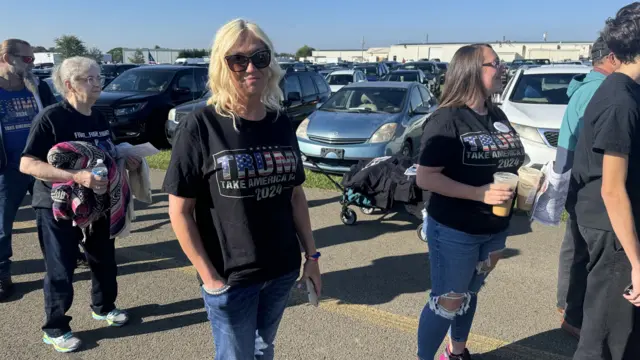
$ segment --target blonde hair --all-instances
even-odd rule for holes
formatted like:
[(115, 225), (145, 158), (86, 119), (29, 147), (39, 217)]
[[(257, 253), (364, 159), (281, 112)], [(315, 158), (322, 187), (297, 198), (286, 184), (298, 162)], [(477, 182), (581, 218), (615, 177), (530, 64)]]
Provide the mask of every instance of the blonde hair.
[(283, 93), (279, 86), (283, 73), (274, 55), (274, 48), (271, 41), (258, 25), (242, 19), (236, 19), (224, 25), (217, 31), (211, 51), (207, 86), (212, 94), (206, 104), (214, 106), (216, 113), (222, 116), (231, 118), (235, 129), (237, 130), (236, 123), (237, 114), (234, 110), (238, 105), (240, 94), (231, 81), (232, 73), (226, 62), (225, 57), (242, 37), (250, 34), (261, 40), (271, 53), (271, 62), (267, 69), (267, 85), (261, 97), (262, 102), (268, 110), (280, 112), (283, 99)]
[(55, 89), (66, 99), (68, 95), (68, 90), (65, 84), (66, 81), (73, 81), (83, 75), (88, 73), (90, 69), (94, 68), (100, 71), (100, 68), (96, 61), (90, 58), (78, 56), (75, 56), (64, 60), (61, 64), (54, 69), (52, 77)]
[(475, 100), (477, 95), (479, 95), (486, 100), (488, 108), (492, 107), (490, 92), (485, 88), (482, 77), (482, 72), (484, 60), (483, 50), (486, 48), (493, 49), (489, 44), (473, 44), (464, 46), (456, 51), (452, 59), (446, 75), (444, 87), (439, 106), (439, 108), (452, 107), (462, 107)]
[(0, 43), (0, 57), (1, 59), (3, 55), (9, 54), (13, 55), (17, 53), (19, 45), (22, 45), (30, 47), (32, 46), (26, 41), (18, 39), (8, 39)]

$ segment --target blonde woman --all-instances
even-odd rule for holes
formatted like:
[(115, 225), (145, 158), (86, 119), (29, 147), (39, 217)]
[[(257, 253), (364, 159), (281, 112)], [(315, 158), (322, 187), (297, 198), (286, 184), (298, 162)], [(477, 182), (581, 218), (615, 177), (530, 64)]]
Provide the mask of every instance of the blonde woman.
[(174, 143), (171, 161), (163, 186), (169, 197), (169, 213), (173, 228), (183, 250), (198, 272), (205, 305), (213, 330), (217, 360), (234, 360), (273, 359), (275, 336), (292, 288), (300, 272), (300, 243), (306, 252), (303, 277), (311, 279), (319, 296), (321, 288), (319, 257), (312, 234), (306, 198), (301, 186), (305, 177), (295, 136), (290, 121), (281, 110), (282, 93), (278, 85), (283, 73), (273, 56), (274, 52), (271, 41), (257, 25), (243, 20), (234, 20), (225, 25), (217, 32), (211, 55), (208, 86), (213, 94), (206, 107), (190, 114), (181, 124)]

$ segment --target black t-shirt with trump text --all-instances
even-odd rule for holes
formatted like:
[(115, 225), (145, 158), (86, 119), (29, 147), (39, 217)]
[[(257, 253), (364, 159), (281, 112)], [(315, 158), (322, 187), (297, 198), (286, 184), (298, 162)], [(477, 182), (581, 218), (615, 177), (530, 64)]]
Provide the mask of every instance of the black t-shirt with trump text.
[(230, 285), (266, 281), (299, 269), (301, 261), (300, 247), (293, 218), (293, 210), (291, 200), (293, 188), (302, 184), (305, 176), (297, 141), (289, 119), (283, 114), (271, 112), (261, 121), (251, 121), (240, 118), (234, 120), (218, 115), (210, 105), (190, 114), (180, 124), (173, 146), (171, 161), (163, 184), (164, 192), (180, 197), (196, 199), (195, 215), (197, 226), (206, 252), (215, 269)]
[[(493, 175), (497, 172), (517, 173), (517, 169), (522, 166), (525, 158), (525, 151), (518, 135), (508, 121), (505, 114), (498, 107), (493, 107), (486, 116), (480, 115), (467, 107), (460, 108), (440, 108), (429, 118), (425, 127), (422, 140), (419, 165), (431, 167), (443, 167), (442, 174), (458, 182), (473, 186), (482, 186), (493, 182)], [(492, 214), (492, 206), (476, 201), (449, 197), (435, 193), (431, 196), (427, 210), (428, 214), (443, 225), (471, 234), (495, 234), (508, 228), (510, 217), (499, 217)]]
[[(88, 142), (104, 151), (112, 157), (116, 157), (116, 148), (112, 140), (112, 134), (109, 123), (100, 112), (94, 111), (88, 116), (77, 111), (66, 100), (43, 109), (37, 116), (32, 124), (25, 148), (22, 154), (36, 158), (47, 163), (47, 154), (52, 147), (62, 142), (75, 141), (81, 141)], [(36, 179), (31, 205), (35, 208), (50, 208), (54, 205), (51, 196), (51, 183)]]

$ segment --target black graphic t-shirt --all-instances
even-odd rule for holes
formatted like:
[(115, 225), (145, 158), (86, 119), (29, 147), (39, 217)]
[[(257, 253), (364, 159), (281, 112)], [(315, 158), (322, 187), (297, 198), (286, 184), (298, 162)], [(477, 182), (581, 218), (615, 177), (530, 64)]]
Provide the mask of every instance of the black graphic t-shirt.
[[(100, 112), (94, 110), (90, 116), (84, 115), (77, 111), (66, 101), (49, 106), (39, 113), (32, 124), (25, 148), (22, 154), (34, 157), (47, 163), (47, 155), (50, 149), (58, 143), (70, 141), (84, 141), (96, 146), (111, 156), (116, 157), (116, 149), (112, 139), (112, 133), (108, 122)], [(39, 180), (35, 181), (32, 203), (33, 208), (51, 208), (53, 203), (51, 197), (51, 183)]]
[(595, 93), (585, 111), (583, 126), (576, 146), (574, 164), (571, 174), (572, 178), (568, 197), (576, 199), (575, 212), (577, 223), (583, 226), (608, 231), (614, 231), (601, 195), (604, 152), (610, 152), (628, 155), (628, 165), (626, 187), (636, 223), (636, 228), (640, 229), (640, 164), (640, 85), (628, 76), (620, 73), (613, 73), (607, 77)]
[(269, 280), (300, 268), (301, 259), (300, 248), (294, 223), (291, 200), (293, 188), (302, 184), (305, 177), (296, 138), (286, 115), (269, 112), (262, 121), (236, 120), (237, 130), (233, 126), (233, 120), (217, 115), (211, 105), (190, 114), (179, 126), (173, 148), (171, 160), (164, 182), (163, 188), (167, 193), (181, 197), (196, 199), (195, 215), (198, 229), (208, 256), (218, 273), (226, 279), (228, 284), (251, 283)]
[[(524, 163), (525, 152), (519, 136), (509, 123), (505, 115), (499, 108), (495, 108), (484, 116), (479, 115), (469, 108), (440, 108), (430, 118), (425, 126), (422, 141), (419, 165), (431, 167), (443, 167), (442, 174), (458, 182), (473, 186), (482, 186), (493, 182), (493, 174), (497, 172), (517, 173), (517, 169)], [(431, 197), (427, 211), (435, 220), (451, 228), (471, 234), (495, 234), (508, 228), (510, 217), (499, 217), (492, 214), (492, 206), (476, 201), (454, 198), (434, 193)]]

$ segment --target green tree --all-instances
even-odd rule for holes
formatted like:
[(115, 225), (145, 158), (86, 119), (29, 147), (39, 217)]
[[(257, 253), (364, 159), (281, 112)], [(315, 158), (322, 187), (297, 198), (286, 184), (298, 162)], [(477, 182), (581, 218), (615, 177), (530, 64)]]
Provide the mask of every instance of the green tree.
[(295, 57), (295, 55), (290, 53), (275, 53), (275, 56), (278, 57)]
[(34, 53), (44, 52), (48, 52), (46, 47), (41, 46), (33, 46), (32, 49)]
[(57, 50), (63, 58), (69, 58), (75, 56), (82, 56), (87, 53), (87, 49), (83, 42), (75, 35), (63, 35), (60, 37), (55, 39), (55, 43)]
[(209, 56), (209, 50), (205, 49), (184, 49), (179, 52), (178, 57), (181, 58), (200, 58)]
[(122, 48), (114, 48), (106, 52), (112, 56), (112, 61), (116, 63), (120, 63), (123, 62), (123, 52)]
[(137, 49), (133, 55), (133, 56), (128, 58), (129, 61), (134, 64), (144, 64), (145, 62), (145, 58), (143, 52), (139, 49)]
[(160, 49), (162, 48), (158, 45), (155, 45), (154, 49)]
[(312, 51), (316, 50), (315, 49), (307, 45), (304, 45), (304, 46), (298, 49), (295, 55), (296, 58), (312, 56)]
[(49, 47), (47, 50), (47, 52), (57, 52), (57, 51), (56, 47)]
[(85, 55), (85, 56), (93, 59), (97, 62), (102, 62), (103, 60), (103, 54), (101, 50), (95, 47), (94, 47), (90, 49), (89, 49)]

